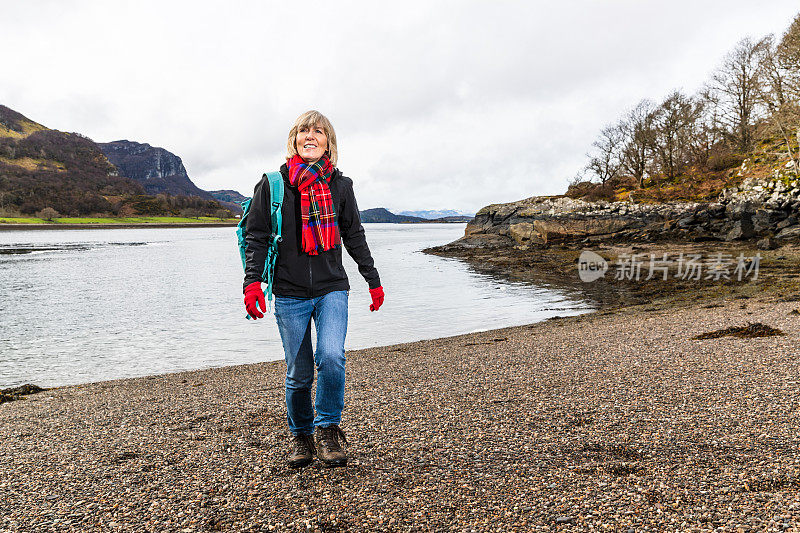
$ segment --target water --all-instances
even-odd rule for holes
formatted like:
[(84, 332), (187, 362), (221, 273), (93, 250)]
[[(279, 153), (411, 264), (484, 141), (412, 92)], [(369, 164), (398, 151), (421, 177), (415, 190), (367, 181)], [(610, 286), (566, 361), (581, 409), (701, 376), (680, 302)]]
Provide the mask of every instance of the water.
[[(0, 231), (0, 388), (26, 383), (53, 386), (280, 359), (284, 356), (273, 315), (254, 323), (245, 319), (241, 288), (243, 275), (233, 227), (213, 228)], [(590, 305), (555, 289), (506, 282), (473, 272), (463, 262), (422, 254), (420, 249), (453, 241), (463, 234), (465, 224), (366, 224), (367, 237), (386, 293), (386, 302), (379, 312), (369, 312), (369, 291), (354, 262), (344, 253), (346, 268), (351, 285), (347, 349), (386, 345), (535, 322), (554, 316), (589, 312)]]

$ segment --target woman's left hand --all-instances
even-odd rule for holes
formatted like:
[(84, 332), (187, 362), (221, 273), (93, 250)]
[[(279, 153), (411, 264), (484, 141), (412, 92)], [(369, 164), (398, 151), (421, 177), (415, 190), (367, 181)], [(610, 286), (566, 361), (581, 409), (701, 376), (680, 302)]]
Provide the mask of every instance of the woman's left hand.
[(370, 294), (372, 299), (372, 303), (370, 306), (370, 311), (378, 311), (384, 301), (384, 292), (382, 286), (373, 289), (369, 289)]

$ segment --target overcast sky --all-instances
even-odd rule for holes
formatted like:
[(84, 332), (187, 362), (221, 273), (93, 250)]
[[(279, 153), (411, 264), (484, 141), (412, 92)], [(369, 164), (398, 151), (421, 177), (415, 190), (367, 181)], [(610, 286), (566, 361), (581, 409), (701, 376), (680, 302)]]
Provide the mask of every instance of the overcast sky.
[(585, 154), (599, 130), (644, 97), (659, 99), (676, 87), (693, 93), (740, 38), (783, 32), (800, 9), (796, 0), (645, 1), (641, 0), (515, 1), (291, 2), (249, 1), (227, 2), (0, 0), (0, 102), (53, 129), (80, 132), (99, 142), (127, 139), (162, 147), (181, 157), (193, 181), (204, 190), (235, 189), (248, 196), (262, 172), (275, 169), (285, 160), (286, 135), (297, 115), (314, 108), (331, 118), (339, 140), (339, 168), (353, 179), (360, 208), (476, 210), (485, 205), (538, 195), (563, 193), (568, 182), (585, 163)]

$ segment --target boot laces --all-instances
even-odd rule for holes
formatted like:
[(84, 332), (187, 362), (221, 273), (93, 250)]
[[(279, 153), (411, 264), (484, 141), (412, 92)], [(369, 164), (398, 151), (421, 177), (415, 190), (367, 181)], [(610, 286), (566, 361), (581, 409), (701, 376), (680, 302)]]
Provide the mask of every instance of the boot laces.
[(325, 428), (320, 428), (321, 433), (320, 438), (320, 444), (325, 445), (328, 449), (340, 447), (337, 439), (340, 437), (345, 444), (349, 444), (344, 433), (338, 425), (332, 425)]
[(310, 435), (295, 435), (293, 439), (296, 451), (301, 454), (310, 453), (314, 453), (314, 444), (312, 439)]

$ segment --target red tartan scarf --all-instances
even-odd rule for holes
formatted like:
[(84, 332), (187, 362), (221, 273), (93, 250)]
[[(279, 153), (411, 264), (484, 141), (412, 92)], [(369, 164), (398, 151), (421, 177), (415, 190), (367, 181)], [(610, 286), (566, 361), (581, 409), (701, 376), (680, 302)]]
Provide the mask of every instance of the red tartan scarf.
[(312, 164), (308, 164), (299, 155), (295, 155), (288, 161), (289, 179), (290, 185), (297, 188), (300, 194), (301, 217), (302, 227), (302, 250), (311, 255), (316, 255), (320, 252), (334, 248), (341, 243), (336, 217), (329, 185), (332, 174), (333, 168), (327, 155), (323, 155), (320, 160)]

